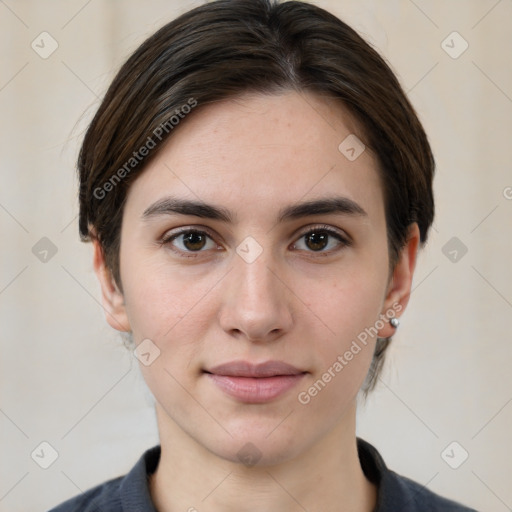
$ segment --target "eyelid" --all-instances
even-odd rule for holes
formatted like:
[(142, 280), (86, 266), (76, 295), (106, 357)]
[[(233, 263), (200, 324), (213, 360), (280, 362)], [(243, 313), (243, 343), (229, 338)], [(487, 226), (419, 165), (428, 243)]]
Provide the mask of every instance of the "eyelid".
[(199, 225), (199, 226), (194, 225), (192, 226), (183, 226), (174, 230), (170, 230), (165, 232), (159, 240), (159, 242), (165, 243), (184, 233), (190, 233), (190, 232), (202, 234), (207, 234), (210, 238), (214, 239), (216, 236), (211, 229), (204, 226)]
[(352, 243), (351, 237), (345, 231), (326, 224), (316, 224), (307, 227), (299, 231), (297, 236), (301, 237), (311, 232), (316, 230), (321, 231), (325, 231), (332, 235), (335, 235), (342, 239), (347, 245)]

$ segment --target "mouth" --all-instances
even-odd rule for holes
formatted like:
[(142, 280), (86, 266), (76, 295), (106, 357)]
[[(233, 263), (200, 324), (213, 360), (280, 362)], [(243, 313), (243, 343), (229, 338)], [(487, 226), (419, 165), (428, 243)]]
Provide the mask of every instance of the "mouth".
[(269, 361), (258, 364), (254, 364), (244, 361), (234, 361), (216, 366), (204, 371), (204, 373), (222, 392), (241, 402), (248, 403), (264, 403), (276, 399), (297, 385), (308, 372), (299, 369), (287, 363), (279, 361)]

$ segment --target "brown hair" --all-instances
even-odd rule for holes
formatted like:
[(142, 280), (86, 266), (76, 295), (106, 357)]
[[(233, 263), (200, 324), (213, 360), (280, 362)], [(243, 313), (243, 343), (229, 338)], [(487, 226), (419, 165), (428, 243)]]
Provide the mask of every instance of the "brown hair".
[[(414, 222), (418, 223), (422, 245), (426, 242), (434, 211), (432, 184), (435, 163), (426, 135), (416, 114), (394, 74), (383, 58), (348, 25), (325, 10), (302, 1), (253, 0), (217, 0), (192, 9), (164, 26), (146, 40), (127, 60), (116, 75), (86, 133), (78, 159), (80, 215), (79, 228), (82, 242), (97, 236), (104, 253), (106, 263), (121, 292), (122, 288), (119, 269), (120, 236), (124, 202), (130, 185), (152, 159), (175, 128), (192, 108), (250, 92), (269, 94), (290, 90), (314, 92), (340, 100), (362, 129), (365, 144), (377, 155), (385, 202), (390, 266), (391, 271), (406, 240), (408, 226)], [(379, 338), (371, 367), (363, 388), (365, 392), (374, 387), (390, 338)]]

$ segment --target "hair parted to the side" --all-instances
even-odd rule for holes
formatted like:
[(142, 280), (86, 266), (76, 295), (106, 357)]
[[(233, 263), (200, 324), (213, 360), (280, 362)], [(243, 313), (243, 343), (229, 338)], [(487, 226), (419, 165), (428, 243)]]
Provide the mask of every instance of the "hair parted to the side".
[[(209, 103), (239, 96), (248, 92), (276, 94), (291, 90), (313, 92), (340, 102), (358, 123), (364, 143), (377, 157), (385, 202), (390, 272), (397, 261), (400, 249), (406, 244), (409, 224), (418, 222), (422, 246), (426, 241), (435, 214), (432, 185), (435, 163), (427, 137), (415, 111), (394, 74), (383, 58), (348, 25), (325, 10), (303, 1), (253, 0), (216, 0), (193, 9), (167, 24), (143, 42), (118, 71), (85, 135), (78, 159), (79, 187), (79, 230), (82, 241), (99, 240), (108, 266), (117, 285), (122, 292), (119, 262), (120, 237), (123, 208), (129, 187), (186, 117)], [(365, 394), (375, 385), (390, 338), (378, 338), (370, 371), (362, 388)]]

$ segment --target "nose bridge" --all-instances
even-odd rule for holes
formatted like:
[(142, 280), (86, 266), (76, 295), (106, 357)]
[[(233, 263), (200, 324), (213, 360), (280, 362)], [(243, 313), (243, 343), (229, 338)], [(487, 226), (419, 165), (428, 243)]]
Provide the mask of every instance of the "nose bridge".
[(292, 319), (288, 295), (282, 282), (274, 274), (279, 272), (279, 263), (274, 257), (271, 248), (259, 249), (249, 241), (248, 245), (240, 244), (234, 257), (233, 270), (229, 274), (229, 292), (224, 303), (222, 315), (223, 329), (241, 331), (250, 339), (263, 339), (272, 333), (289, 329)]
[(276, 279), (274, 275), (269, 269), (273, 267), (272, 258), (269, 250), (264, 254), (259, 255), (254, 261), (249, 262), (240, 257), (236, 263), (237, 267), (235, 273), (239, 286), (239, 293), (251, 302), (263, 300), (271, 301), (278, 292), (276, 288)]

